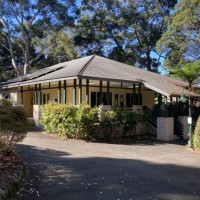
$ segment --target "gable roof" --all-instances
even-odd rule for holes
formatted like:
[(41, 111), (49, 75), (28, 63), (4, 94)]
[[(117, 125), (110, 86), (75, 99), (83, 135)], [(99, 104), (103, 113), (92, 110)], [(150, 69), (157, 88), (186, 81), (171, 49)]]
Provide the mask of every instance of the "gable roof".
[[(24, 76), (20, 76), (14, 79), (9, 80), (0, 84), (0, 88), (15, 87), (25, 85), (36, 84), (44, 82), (52, 82), (52, 81), (69, 79), (78, 78), (84, 78), (101, 80), (105, 80), (123, 82), (143, 83), (147, 87), (166, 96), (180, 96), (183, 89), (189, 85), (185, 82), (172, 78), (160, 75), (152, 72), (146, 71), (130, 65), (122, 63), (102, 57), (96, 55), (92, 55), (86, 57), (73, 60), (42, 69), (30, 74)], [(192, 96), (199, 96), (194, 93), (191, 93)], [(189, 92), (185, 90), (185, 96)]]

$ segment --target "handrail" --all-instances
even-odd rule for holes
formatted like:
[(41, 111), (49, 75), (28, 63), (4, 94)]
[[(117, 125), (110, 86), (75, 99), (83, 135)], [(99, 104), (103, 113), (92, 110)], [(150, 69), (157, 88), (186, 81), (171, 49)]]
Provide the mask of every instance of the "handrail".
[(157, 127), (157, 120), (155, 114), (155, 112), (154, 112), (149, 108), (147, 106), (143, 106), (143, 110), (146, 116), (148, 121), (155, 127)]

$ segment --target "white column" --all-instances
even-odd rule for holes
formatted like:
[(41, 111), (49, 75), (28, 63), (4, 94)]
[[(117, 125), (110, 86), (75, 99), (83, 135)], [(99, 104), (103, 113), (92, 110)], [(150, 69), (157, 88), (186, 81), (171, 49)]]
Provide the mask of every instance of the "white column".
[(157, 117), (157, 139), (160, 140), (166, 141), (170, 141), (174, 140), (174, 119), (173, 117), (165, 118), (161, 117)]
[(33, 105), (33, 118), (34, 122), (37, 127), (40, 127), (40, 122), (39, 124), (40, 118), (40, 116), (39, 105)]
[(184, 139), (189, 139), (189, 127), (188, 120), (188, 116), (178, 116), (178, 120), (183, 126), (183, 135)]

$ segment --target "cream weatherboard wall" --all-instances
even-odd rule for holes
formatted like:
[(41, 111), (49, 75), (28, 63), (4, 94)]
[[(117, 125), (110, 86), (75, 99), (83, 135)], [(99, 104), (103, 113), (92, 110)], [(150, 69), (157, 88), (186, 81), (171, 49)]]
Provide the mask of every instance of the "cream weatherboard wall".
[[(21, 105), (22, 101), (25, 109), (29, 118), (33, 116), (33, 109), (34, 93), (33, 86), (31, 89), (27, 86), (24, 87), (23, 95), (21, 95), (20, 88), (14, 88), (1, 90), (0, 98), (3, 98), (3, 94), (10, 94), (10, 98), (13, 102), (15, 104)], [(152, 109), (154, 105), (154, 102), (155, 92), (145, 88), (141, 90), (142, 98), (142, 104), (143, 106), (147, 106)], [(128, 93), (132, 94), (133, 93), (132, 89), (126, 88), (112, 88), (111, 86), (110, 91), (112, 94), (112, 107), (115, 107), (115, 95), (118, 94), (118, 99), (122, 94), (124, 97), (124, 107), (126, 104), (126, 94)], [(47, 98), (45, 103), (42, 95), (49, 95), (49, 99), (50, 101), (54, 101), (58, 100), (58, 92), (57, 85), (54, 85), (55, 89), (43, 89), (43, 85), (42, 84), (41, 91), (41, 104), (47, 103)], [(66, 93), (67, 104), (69, 104), (73, 105), (73, 94), (74, 90), (73, 86), (67, 86)], [(94, 92), (99, 92), (100, 90), (99, 86), (90, 86), (89, 89), (89, 105), (91, 105), (91, 93)], [(86, 102), (86, 87), (84, 84), (82, 87), (82, 102)], [(76, 90), (76, 105), (80, 104), (79, 103), (79, 89), (77, 85)], [(61, 103), (64, 103), (64, 95), (63, 97), (64, 91), (63, 86), (62, 84), (61, 93)], [(104, 86), (101, 91), (107, 93), (107, 87)], [(136, 94), (138, 94), (138, 90), (136, 88)], [(21, 96), (23, 96), (23, 100), (21, 100)], [(119, 102), (118, 105), (119, 107)]]
[(33, 115), (33, 91), (27, 91), (23, 92), (23, 103), (24, 109), (25, 109), (28, 116), (28, 117), (32, 117)]
[[(141, 91), (142, 97), (142, 105), (149, 106), (147, 107), (151, 108), (154, 106), (154, 102), (155, 92), (147, 89)], [(115, 104), (115, 94), (122, 95), (124, 95), (124, 105), (126, 105), (126, 94), (128, 93), (132, 94), (132, 89), (120, 88), (110, 88), (110, 92), (112, 93), (112, 105), (114, 108)], [(56, 88), (54, 89), (49, 89), (41, 90), (42, 98), (43, 96), (43, 94), (49, 94), (50, 98), (50, 101), (57, 101), (58, 99), (58, 89)], [(71, 86), (68, 86), (66, 92), (67, 104), (73, 104), (73, 89), (75, 89)], [(94, 87), (89, 87), (89, 103), (91, 106), (91, 93), (94, 92), (98, 92), (100, 91), (99, 87), (96, 87), (92, 86)], [(82, 89), (82, 102), (86, 102), (86, 86), (83, 86)], [(76, 104), (79, 104), (79, 90), (77, 85), (76, 90)], [(64, 98), (63, 93), (64, 95), (64, 90), (62, 87), (61, 92), (61, 103), (64, 103)], [(103, 87), (102, 90), (102, 92), (107, 92), (107, 88)], [(138, 93), (137, 89), (136, 91), (136, 95)], [(42, 99), (42, 103), (44, 103), (43, 101)]]
[(14, 103), (12, 104), (19, 105), (21, 104), (21, 96), (19, 92), (18, 93), (19, 88), (10, 88), (8, 89), (4, 89), (0, 90), (0, 99), (3, 99), (4, 97), (4, 95), (9, 95), (8, 98), (9, 99)]
[(22, 105), (22, 101), (23, 102), (23, 106), (26, 111), (28, 117), (32, 117), (33, 115), (33, 92), (31, 91), (24, 91), (23, 94), (23, 99), (21, 98), (22, 96), (20, 91), (19, 93), (20, 89), (21, 88), (12, 88), (8, 89), (4, 89), (0, 91), (0, 99), (3, 99), (4, 97), (4, 95), (8, 95), (8, 99), (11, 100), (14, 105)]

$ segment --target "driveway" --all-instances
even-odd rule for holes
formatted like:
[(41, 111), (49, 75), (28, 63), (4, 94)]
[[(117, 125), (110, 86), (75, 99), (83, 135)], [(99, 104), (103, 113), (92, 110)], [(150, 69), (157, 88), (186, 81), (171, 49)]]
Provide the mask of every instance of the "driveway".
[(20, 190), (14, 198), (16, 200), (94, 200), (158, 200), (200, 200), (200, 154), (187, 151), (184, 145), (180, 144), (153, 142), (148, 144), (138, 143), (130, 145), (105, 144), (97, 143), (89, 143), (75, 140), (67, 141), (38, 132), (30, 132), (22, 143), (17, 145), (17, 151), (23, 158), (26, 164), (27, 170), (26, 178)]

